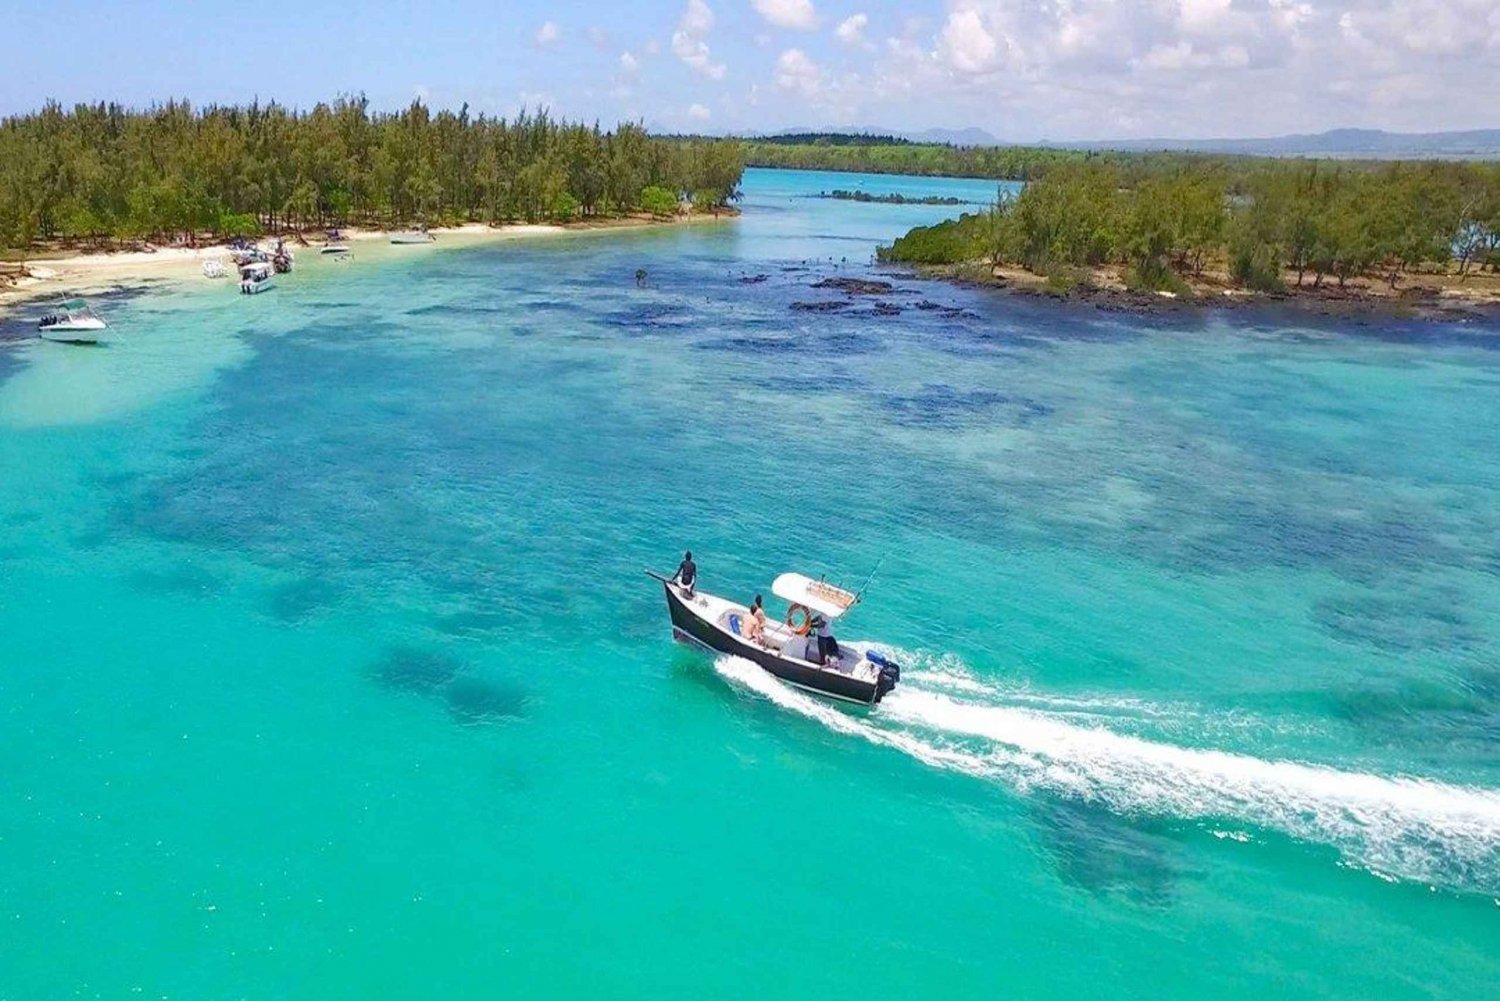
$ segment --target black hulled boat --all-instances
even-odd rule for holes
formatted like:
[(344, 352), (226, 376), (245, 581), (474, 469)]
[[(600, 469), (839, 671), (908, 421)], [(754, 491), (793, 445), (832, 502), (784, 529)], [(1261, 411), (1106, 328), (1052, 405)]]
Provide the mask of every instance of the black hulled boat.
[(836, 653), (819, 662), (817, 637), (809, 634), (815, 614), (833, 622), (859, 601), (859, 595), (797, 573), (784, 573), (773, 582), (772, 592), (790, 603), (785, 622), (766, 621), (763, 644), (747, 639), (748, 607), (699, 590), (692, 593), (662, 575), (646, 571), (664, 587), (674, 638), (714, 652), (728, 654), (750, 660), (781, 680), (809, 692), (871, 706), (896, 687), (900, 668), (877, 651), (840, 644)]

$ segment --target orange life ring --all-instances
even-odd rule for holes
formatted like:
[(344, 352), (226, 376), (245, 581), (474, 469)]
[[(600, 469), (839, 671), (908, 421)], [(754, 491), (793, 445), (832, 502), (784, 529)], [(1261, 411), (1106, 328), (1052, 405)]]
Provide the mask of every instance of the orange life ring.
[[(812, 615), (811, 610), (802, 605), (793, 603), (788, 608), (785, 623), (796, 635), (805, 636), (811, 631)], [(793, 621), (799, 611), (802, 615), (800, 624)]]

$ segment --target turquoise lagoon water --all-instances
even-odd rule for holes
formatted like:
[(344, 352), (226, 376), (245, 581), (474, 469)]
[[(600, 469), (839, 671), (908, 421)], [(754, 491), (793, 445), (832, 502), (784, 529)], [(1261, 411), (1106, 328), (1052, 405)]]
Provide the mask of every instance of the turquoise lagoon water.
[[(1500, 985), (1500, 467), (1500, 330), (1475, 326), (1331, 323), (1269, 313), (1148, 318), (1063, 308), (895, 276), (897, 292), (829, 313), (791, 307), (844, 296), (809, 286), (827, 276), (869, 276), (874, 243), (952, 210), (801, 198), (835, 186), (988, 198), (986, 183), (751, 171), (743, 219), (723, 224), (451, 247), (360, 247), (350, 265), (308, 260), (274, 292), (247, 300), (207, 280), (103, 299), (121, 343), (92, 351), (35, 342), (19, 317), (0, 331), (0, 998), (667, 997), (1480, 998)], [(697, 553), (706, 588), (748, 597), (787, 567), (873, 584), (843, 634), (891, 646), (908, 665), (902, 687), (873, 712), (846, 711), (786, 689), (742, 662), (712, 660), (671, 643), (660, 593), (641, 568), (671, 569), (685, 545)]]

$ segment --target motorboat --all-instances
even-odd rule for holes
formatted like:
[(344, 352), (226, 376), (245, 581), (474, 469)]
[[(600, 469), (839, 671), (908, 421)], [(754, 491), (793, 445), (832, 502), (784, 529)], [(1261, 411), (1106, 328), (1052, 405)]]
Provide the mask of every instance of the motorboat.
[(349, 255), (351, 251), (347, 244), (340, 242), (330, 242), (321, 248), (319, 252), (321, 256), (340, 256)]
[(271, 262), (260, 261), (245, 264), (239, 268), (240, 280), (240, 290), (242, 294), (256, 294), (269, 290), (273, 285), (275, 274), (274, 266)]
[(259, 247), (242, 240), (238, 240), (230, 245), (230, 259), (237, 268), (241, 268), (247, 264), (269, 262), (271, 258), (267, 252)]
[(431, 233), (424, 230), (415, 230), (411, 231), (401, 231), (390, 233), (390, 243), (394, 245), (401, 245), (424, 244), (434, 242), (435, 238)]
[(108, 324), (93, 311), (84, 299), (75, 299), (62, 302), (38, 321), (38, 335), (47, 340), (62, 343), (93, 344), (100, 342)]
[(217, 258), (204, 259), (202, 266), (202, 272), (205, 278), (214, 279), (225, 277), (227, 272), (223, 261)]
[(864, 705), (875, 705), (898, 684), (900, 667), (876, 650), (834, 642), (827, 644), (837, 648), (826, 657), (819, 653), (819, 636), (812, 634), (818, 617), (832, 624), (861, 600), (861, 595), (799, 573), (783, 573), (772, 582), (772, 593), (789, 603), (784, 621), (767, 620), (762, 641), (749, 638), (749, 607), (722, 597), (682, 586), (672, 579), (648, 570), (648, 574), (664, 587), (674, 638), (714, 653), (728, 654), (752, 661), (786, 683), (817, 694)]
[(278, 240), (272, 253), (271, 262), (276, 273), (288, 273), (292, 270), (294, 262), (294, 256), (291, 249), (287, 247), (283, 241)]

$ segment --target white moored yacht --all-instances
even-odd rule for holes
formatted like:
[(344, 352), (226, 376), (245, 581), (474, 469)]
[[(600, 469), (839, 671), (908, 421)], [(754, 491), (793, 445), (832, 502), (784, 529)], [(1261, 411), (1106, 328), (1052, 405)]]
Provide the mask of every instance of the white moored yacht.
[(422, 244), (430, 243), (435, 241), (435, 237), (425, 230), (397, 231), (390, 234), (390, 243), (397, 245)]
[(239, 269), (240, 279), (240, 291), (244, 294), (257, 294), (268, 290), (273, 287), (275, 273), (273, 263), (265, 261), (258, 261), (243, 265)]
[(63, 302), (41, 318), (38, 324), (38, 333), (41, 338), (62, 343), (94, 344), (101, 340), (107, 327), (106, 322), (94, 312), (84, 299), (74, 299)]

